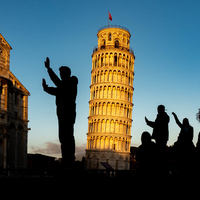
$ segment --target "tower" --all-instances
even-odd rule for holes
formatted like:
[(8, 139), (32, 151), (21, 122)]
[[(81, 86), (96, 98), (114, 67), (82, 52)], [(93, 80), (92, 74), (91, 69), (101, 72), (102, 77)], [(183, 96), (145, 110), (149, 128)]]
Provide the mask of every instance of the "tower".
[(134, 65), (135, 56), (133, 50), (129, 47), (131, 34), (128, 29), (120, 26), (107, 26), (100, 29), (97, 34), (98, 40), (98, 45), (93, 49), (90, 94), (89, 108), (88, 127), (87, 139), (86, 160), (86, 169), (105, 169), (101, 163), (102, 162), (107, 162), (114, 170), (128, 170), (130, 161), (131, 128), (132, 124), (132, 109), (133, 105), (132, 100), (133, 93)]
[(28, 127), (27, 129), (28, 123), (28, 97), (30, 93), (14, 75), (10, 70), (10, 53), (11, 47), (0, 33), (0, 168), (10, 168), (14, 169), (25, 168), (27, 165), (27, 135)]

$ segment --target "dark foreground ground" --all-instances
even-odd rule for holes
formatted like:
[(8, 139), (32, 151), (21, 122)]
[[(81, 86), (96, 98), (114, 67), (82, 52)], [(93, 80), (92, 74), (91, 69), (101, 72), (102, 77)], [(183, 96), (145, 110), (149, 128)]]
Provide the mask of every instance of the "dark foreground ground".
[(161, 199), (168, 198), (173, 199), (188, 198), (193, 199), (193, 196), (199, 199), (200, 185), (199, 176), (191, 175), (165, 175), (153, 176), (155, 175), (147, 176), (136, 175), (128, 171), (122, 171), (108, 172), (104, 171), (86, 172), (74, 170), (60, 170), (62, 171), (56, 172), (52, 175), (47, 174), (33, 175), (28, 175), (2, 176), (0, 179), (0, 192), (8, 197), (15, 194), (15, 198), (19, 196), (20, 197), (43, 199), (51, 198), (74, 199), (82, 198), (97, 199), (125, 199), (127, 198), (134, 199), (138, 198), (143, 199), (154, 197)]

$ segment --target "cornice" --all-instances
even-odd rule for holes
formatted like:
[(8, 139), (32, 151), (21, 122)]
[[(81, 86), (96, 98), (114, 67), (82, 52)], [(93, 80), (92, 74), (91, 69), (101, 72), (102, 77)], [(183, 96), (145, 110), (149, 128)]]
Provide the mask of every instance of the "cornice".
[(106, 99), (104, 98), (102, 99), (93, 99), (89, 101), (89, 105), (91, 103), (98, 103), (102, 102), (102, 103), (106, 102), (107, 103), (117, 103), (121, 104), (124, 103), (122, 104), (127, 104), (131, 106), (131, 108), (134, 104), (131, 102), (123, 100), (116, 99), (110, 98), (111, 99), (107, 98)]
[(88, 120), (94, 119), (98, 120), (99, 119), (103, 120), (104, 119), (108, 120), (107, 119), (113, 120), (117, 121), (115, 120), (122, 121), (126, 121), (132, 123), (133, 120), (129, 118), (125, 117), (118, 116), (108, 115), (92, 115), (94, 116), (90, 116), (89, 115)]
[(0, 44), (7, 46), (11, 51), (12, 48), (2, 35), (0, 32)]
[(102, 133), (93, 132), (91, 133), (87, 133), (87, 136), (97, 136), (102, 137), (100, 136), (105, 137), (114, 137), (112, 138), (118, 137), (119, 138), (123, 137), (129, 139), (133, 138), (132, 137), (131, 135), (122, 134), (107, 132), (109, 133), (104, 133), (100, 132)]

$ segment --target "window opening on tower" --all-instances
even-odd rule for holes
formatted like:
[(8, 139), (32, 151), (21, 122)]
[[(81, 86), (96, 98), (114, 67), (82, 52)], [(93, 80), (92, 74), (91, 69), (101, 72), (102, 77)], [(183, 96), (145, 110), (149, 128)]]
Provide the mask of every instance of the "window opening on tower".
[(105, 40), (102, 40), (101, 49), (105, 49)]
[(119, 41), (117, 39), (115, 42), (115, 48), (119, 48)]
[(112, 37), (110, 32), (108, 35), (108, 40), (111, 41)]
[(114, 64), (117, 65), (117, 56), (114, 56)]

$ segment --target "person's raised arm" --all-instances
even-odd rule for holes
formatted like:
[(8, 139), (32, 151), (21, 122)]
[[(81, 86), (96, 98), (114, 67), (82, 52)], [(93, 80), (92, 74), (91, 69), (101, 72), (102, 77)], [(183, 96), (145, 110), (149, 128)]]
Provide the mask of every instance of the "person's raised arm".
[(44, 91), (48, 93), (48, 94), (55, 95), (56, 97), (57, 92), (57, 88), (52, 87), (48, 87), (48, 84), (47, 86), (46, 82), (44, 78), (42, 80), (42, 84)]
[(47, 67), (48, 73), (51, 79), (57, 87), (60, 83), (61, 81), (59, 78), (50, 67), (50, 61), (48, 57), (46, 57), (46, 61), (44, 61), (45, 65), (46, 69)]
[(147, 125), (153, 128), (154, 128), (155, 122), (149, 121), (146, 117), (145, 115), (145, 120)]
[(177, 124), (181, 129), (182, 125), (179, 120), (177, 116), (173, 111), (172, 114), (174, 117)]

